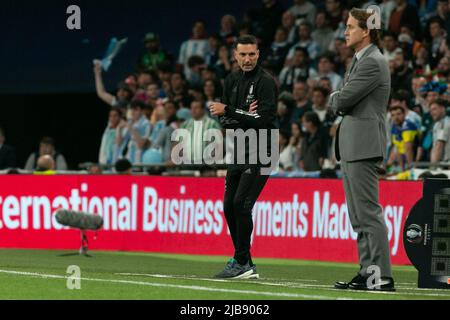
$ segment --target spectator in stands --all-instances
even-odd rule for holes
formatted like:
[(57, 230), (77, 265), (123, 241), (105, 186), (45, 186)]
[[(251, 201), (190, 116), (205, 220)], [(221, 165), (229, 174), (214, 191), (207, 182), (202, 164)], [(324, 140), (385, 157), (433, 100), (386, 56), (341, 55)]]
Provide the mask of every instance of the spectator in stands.
[(56, 173), (55, 170), (56, 165), (54, 159), (51, 155), (45, 154), (43, 155), (42, 155), (37, 159), (36, 166), (34, 173), (34, 174), (47, 175), (52, 175)]
[(169, 99), (173, 100), (181, 107), (185, 107), (187, 108), (190, 104), (191, 100), (186, 83), (186, 79), (185, 75), (181, 72), (174, 72), (171, 77), (170, 84), (171, 90), (168, 94)]
[(291, 123), (300, 121), (305, 113), (312, 110), (312, 106), (309, 99), (309, 89), (307, 83), (304, 81), (299, 81), (294, 83), (293, 90), (293, 96), (296, 102), (295, 107), (291, 115)]
[(438, 0), (437, 3), (436, 10), (426, 16), (424, 20), (429, 20), (433, 18), (440, 18), (442, 22), (443, 21), (445, 25), (444, 26), (447, 30), (448, 31), (447, 25), (450, 12), (450, 9), (448, 0)]
[(253, 16), (254, 27), (255, 26), (254, 30), (257, 36), (261, 41), (260, 46), (262, 50), (266, 49), (270, 44), (273, 38), (277, 27), (281, 24), (281, 18), (283, 11), (281, 4), (278, 0), (262, 0), (263, 6), (257, 10)]
[(285, 91), (280, 94), (278, 98), (277, 109), (277, 120), (279, 125), (279, 129), (287, 133), (290, 133), (291, 125), (291, 113), (295, 106), (295, 100), (293, 96), (288, 92)]
[(433, 131), (433, 144), (431, 152), (431, 157), (430, 161), (434, 164), (444, 161), (446, 162), (450, 160), (450, 118), (446, 114), (446, 105), (445, 101), (439, 99), (430, 104), (430, 112), (434, 122)]
[(284, 65), (284, 61), (288, 52), (290, 46), (287, 40), (287, 33), (285, 29), (279, 26), (276, 31), (274, 38), (274, 40), (269, 48), (265, 50), (263, 61), (264, 59), (263, 66), (267, 69), (272, 70), (275, 74), (279, 74)]
[(396, 159), (400, 166), (403, 170), (412, 168), (415, 157), (417, 151), (419, 134), (419, 129), (414, 122), (411, 121), (406, 118), (405, 109), (400, 106), (390, 106), (390, 116), (392, 120), (391, 133), (392, 148), (387, 162), (387, 166), (391, 166)]
[(163, 163), (167, 164), (171, 163), (171, 151), (174, 143), (172, 141), (171, 136), (175, 129), (179, 128), (181, 123), (191, 118), (191, 114), (190, 110), (186, 108), (182, 108), (177, 111), (176, 105), (174, 101), (169, 100), (164, 104), (165, 112), (165, 126), (160, 131), (156, 138), (150, 141), (150, 148), (145, 152), (143, 162), (149, 164)]
[(330, 91), (324, 88), (320, 87), (313, 88), (312, 101), (312, 111), (318, 115), (321, 125), (321, 126), (327, 134), (335, 120), (336, 116), (328, 109), (327, 104), (327, 98)]
[(302, 149), (301, 148), (303, 139), (303, 135), (300, 122), (293, 122), (291, 125), (291, 136), (289, 142), (293, 150), (293, 155), (294, 153), (293, 160), (294, 170), (298, 170), (299, 168), (299, 164), (301, 157), (302, 153)]
[(318, 12), (315, 19), (315, 30), (311, 34), (311, 38), (318, 44), (320, 49), (319, 54), (324, 54), (329, 48), (330, 44), (334, 39), (334, 32), (329, 25), (328, 18), (325, 12)]
[(93, 164), (89, 166), (88, 170), (88, 174), (93, 175), (98, 175), (103, 174), (103, 170), (101, 166), (102, 165), (97, 164)]
[(184, 72), (187, 76), (189, 71), (187, 63), (189, 58), (194, 55), (202, 57), (204, 59), (206, 58), (208, 53), (209, 47), (208, 41), (206, 37), (205, 22), (201, 20), (196, 20), (192, 28), (192, 35), (190, 39), (185, 41), (181, 44), (180, 50), (179, 52), (178, 63), (184, 67)]
[(333, 91), (339, 89), (342, 81), (342, 77), (333, 71), (333, 62), (330, 53), (325, 53), (327, 54), (322, 55), (319, 59), (317, 70), (313, 69), (311, 71), (310, 78), (314, 80), (319, 81), (323, 77), (327, 77), (331, 82)]
[(394, 71), (391, 75), (391, 86), (393, 91), (396, 91), (402, 89), (412, 93), (412, 79), (414, 75), (414, 70), (410, 66), (410, 61), (406, 57), (403, 51), (399, 50), (395, 55), (393, 61), (394, 67)]
[(381, 4), (379, 5), (380, 9), (381, 25), (383, 29), (384, 30), (388, 30), (389, 26), (390, 17), (392, 12), (395, 8), (396, 4), (394, 0), (383, 0)]
[(397, 39), (395, 34), (388, 32), (386, 32), (383, 37), (382, 46), (382, 50), (383, 54), (387, 61), (391, 61), (395, 58), (395, 54), (401, 50), (398, 46), (398, 44)]
[(116, 95), (112, 95), (105, 90), (102, 77), (102, 68), (100, 60), (94, 60), (94, 70), (96, 91), (99, 98), (111, 106), (117, 106), (122, 107), (127, 104), (132, 99), (133, 93), (129, 87), (124, 83), (120, 83), (117, 90)]
[(226, 45), (231, 47), (236, 39), (237, 34), (236, 29), (236, 20), (234, 16), (229, 14), (227, 14), (222, 17), (221, 22), (221, 29), (219, 33), (221, 38), (221, 42), (225, 44)]
[(280, 130), (279, 135), (279, 150), (280, 154), (279, 161), (279, 165), (278, 172), (286, 172), (293, 171), (294, 167), (294, 155), (295, 151), (292, 145), (289, 143), (291, 136), (288, 132), (284, 130)]
[(207, 144), (204, 140), (205, 132), (210, 129), (220, 129), (220, 126), (218, 122), (207, 115), (206, 112), (203, 101), (195, 100), (191, 104), (191, 112), (192, 118), (183, 123), (181, 127), (188, 130), (191, 134), (190, 148), (191, 160), (197, 163), (203, 163), (203, 151)]
[(141, 55), (138, 61), (138, 71), (151, 70), (156, 70), (158, 66), (162, 63), (167, 62), (172, 63), (173, 57), (167, 52), (161, 48), (160, 44), (160, 40), (158, 35), (152, 32), (148, 32), (145, 36), (143, 40), (146, 52)]
[(116, 144), (119, 125), (122, 121), (124, 125), (125, 123), (121, 109), (113, 106), (109, 113), (109, 117), (107, 127), (106, 127), (102, 137), (99, 153), (99, 163), (104, 164), (114, 164), (118, 158), (120, 150), (125, 146)]
[(399, 33), (398, 39), (399, 45), (401, 48), (409, 58), (411, 60), (415, 60), (419, 52), (419, 50), (422, 46), (422, 44), (417, 38), (414, 34), (412, 27), (408, 25), (405, 25), (401, 27), (400, 35)]
[(298, 81), (305, 81), (309, 76), (309, 57), (307, 49), (301, 47), (297, 47), (293, 56), (292, 65), (284, 67), (281, 71), (279, 76), (280, 88), (281, 90), (285, 90), (292, 91), (294, 83)]
[(286, 63), (290, 65), (296, 49), (298, 47), (307, 48), (310, 59), (316, 59), (320, 51), (319, 45), (314, 41), (312, 40), (311, 35), (311, 25), (306, 22), (302, 22), (298, 29), (299, 41), (291, 47), (286, 58)]
[(342, 20), (342, 12), (341, 1), (337, 0), (325, 0), (325, 7), (329, 22), (332, 29), (335, 30), (337, 29), (339, 24)]
[(218, 51), (221, 43), (221, 39), (220, 35), (216, 34), (213, 34), (209, 36), (208, 41), (208, 50), (205, 57), (205, 63), (209, 66), (211, 67), (215, 65), (218, 60)]
[[(160, 131), (165, 127), (166, 123), (166, 111), (163, 103), (162, 105), (158, 105), (153, 111), (151, 115), (150, 122), (153, 128), (150, 137), (149, 136), (150, 141), (155, 141)], [(174, 114), (176, 111), (175, 107), (173, 112)]]
[(441, 56), (441, 49), (444, 42), (445, 44), (445, 32), (443, 28), (443, 21), (439, 18), (434, 18), (429, 21), (429, 39), (427, 48), (430, 65), (432, 69), (436, 67)]
[(388, 30), (396, 35), (400, 33), (401, 26), (410, 25), (415, 35), (419, 37), (421, 36), (421, 29), (420, 22), (417, 11), (415, 7), (407, 3), (407, 0), (396, 0), (396, 7), (391, 13), (389, 20), (389, 25)]
[[(346, 23), (348, 19), (349, 15), (349, 10), (347, 9), (343, 9), (341, 13), (342, 18), (338, 25), (336, 29), (332, 29), (334, 30), (334, 40), (341, 39), (343, 40), (345, 45), (345, 42), (345, 37)], [(335, 47), (335, 43), (330, 43), (330, 45), (327, 50), (333, 51), (337, 51)], [(344, 47), (349, 48), (347, 49), (352, 50), (351, 48), (344, 45)]]
[(119, 126), (121, 132), (116, 136), (118, 137), (117, 142), (119, 146), (125, 143), (127, 151), (126, 152), (126, 158), (133, 164), (139, 164), (142, 160), (142, 154), (145, 150), (152, 128), (151, 124), (144, 114), (145, 105), (143, 102), (134, 100), (130, 103), (131, 114), (131, 118), (126, 125)]
[(150, 106), (152, 110), (163, 104), (161, 96), (161, 91), (158, 83), (152, 83), (147, 86), (146, 91), (146, 95), (147, 99), (145, 103)]
[(116, 173), (126, 175), (131, 175), (132, 173), (132, 164), (128, 159), (122, 158), (124, 159), (118, 159), (114, 166)]
[(55, 170), (67, 170), (68, 167), (64, 156), (55, 150), (55, 142), (53, 138), (49, 137), (43, 137), (40, 141), (39, 147), (39, 151), (32, 153), (28, 158), (25, 165), (25, 170), (33, 170), (37, 168), (37, 161), (41, 156), (45, 155), (49, 155), (54, 160), (55, 164)]
[(215, 71), (218, 76), (219, 77), (223, 79), (231, 72), (232, 66), (230, 59), (230, 53), (228, 48), (226, 45), (222, 45), (219, 49), (218, 54), (218, 59), (214, 67)]
[(13, 147), (9, 145), (5, 144), (5, 134), (3, 128), (0, 127), (0, 170), (3, 170), (8, 168), (12, 168), (16, 166), (16, 153), (14, 147)]
[(300, 168), (305, 171), (317, 171), (321, 170), (324, 160), (327, 156), (327, 135), (321, 128), (320, 120), (317, 114), (311, 110), (305, 113), (302, 123), (306, 131), (303, 139), (302, 148), (302, 153), (300, 161)]
[(281, 27), (285, 29), (287, 33), (287, 41), (290, 45), (294, 44), (297, 40), (298, 33), (297, 31), (297, 27), (294, 14), (289, 10), (283, 13)]
[[(206, 107), (212, 102), (220, 102), (222, 94), (222, 88), (220, 83), (216, 81), (209, 79), (204, 82), (203, 89), (203, 94), (205, 98), (205, 107)], [(207, 110), (208, 110), (209, 113), (209, 107)]]
[(306, 21), (312, 25), (314, 23), (316, 15), (316, 8), (310, 1), (304, 0), (294, 0), (293, 2), (294, 4), (287, 10), (294, 16), (297, 25), (304, 21)]
[[(391, 99), (390, 108), (397, 107), (399, 107), (403, 108), (405, 114), (405, 118), (415, 124), (417, 128), (421, 129), (420, 128), (422, 124), (422, 120), (421, 116), (414, 111), (410, 109), (410, 104), (411, 100), (409, 92), (405, 90), (398, 90), (393, 93)], [(391, 113), (388, 113), (388, 119), (390, 114)]]
[(206, 66), (205, 61), (202, 57), (194, 55), (189, 58), (187, 63), (189, 70), (187, 78), (190, 88), (194, 88), (197, 89), (201, 87), (202, 87), (203, 83), (202, 82), (202, 71)]

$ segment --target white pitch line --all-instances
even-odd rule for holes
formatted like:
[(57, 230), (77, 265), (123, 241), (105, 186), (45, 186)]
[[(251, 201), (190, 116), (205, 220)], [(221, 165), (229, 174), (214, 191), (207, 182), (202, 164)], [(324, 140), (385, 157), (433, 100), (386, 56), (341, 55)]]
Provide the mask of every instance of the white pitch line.
[[(77, 279), (86, 281), (103, 282), (127, 284), (144, 285), (144, 286), (161, 287), (182, 289), (198, 291), (221, 292), (243, 294), (259, 295), (275, 297), (300, 298), (309, 299), (324, 299), (328, 300), (332, 299), (334, 300), (339, 298), (328, 296), (320, 295), (298, 294), (294, 293), (278, 292), (257, 291), (251, 290), (247, 290), (227, 289), (207, 287), (198, 286), (180, 285), (157, 283), (138, 281), (122, 280), (91, 278), (79, 278), (71, 277), (71, 279)], [(67, 279), (70, 277), (51, 274), (45, 274), (32, 272), (28, 272), (9, 270), (0, 270), (0, 273), (35, 277), (59, 279)]]
[[(304, 284), (296, 282), (277, 282), (279, 283), (266, 282), (259, 280), (245, 280), (241, 279), (233, 280), (202, 278), (194, 276), (169, 275), (153, 274), (127, 273), (116, 273), (117, 275), (132, 276), (141, 276), (157, 278), (176, 279), (193, 280), (215, 282), (228, 282), (230, 283), (235, 282), (260, 285), (275, 286), (290, 288), (308, 288), (325, 290), (329, 290), (343, 292), (341, 289), (336, 289), (329, 285), (311, 284)], [(446, 297), (450, 298), (450, 294), (438, 293), (400, 292), (389, 292), (385, 291), (381, 292), (377, 291), (365, 291), (348, 289), (346, 292), (368, 293), (373, 294), (403, 295), (417, 296)], [(435, 291), (440, 289), (413, 288), (411, 287), (403, 287), (401, 286), (396, 289), (414, 290), (417, 291)]]

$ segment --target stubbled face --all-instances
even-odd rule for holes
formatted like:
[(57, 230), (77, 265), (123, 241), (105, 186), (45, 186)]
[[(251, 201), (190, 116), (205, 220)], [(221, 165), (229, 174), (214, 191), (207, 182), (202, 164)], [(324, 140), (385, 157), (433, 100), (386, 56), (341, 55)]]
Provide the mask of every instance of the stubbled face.
[(238, 44), (235, 50), (234, 56), (239, 66), (244, 72), (248, 72), (252, 70), (256, 67), (258, 61), (259, 55), (259, 51), (256, 44)]
[(398, 126), (402, 125), (405, 119), (405, 114), (403, 110), (404, 109), (399, 109), (397, 108), (391, 111), (391, 117), (393, 122)]
[(438, 121), (445, 116), (445, 108), (436, 103), (432, 103), (430, 107), (430, 114), (434, 121)]
[(111, 110), (109, 113), (109, 123), (110, 127), (115, 128), (117, 127), (120, 121), (120, 117), (118, 112), (114, 110)]

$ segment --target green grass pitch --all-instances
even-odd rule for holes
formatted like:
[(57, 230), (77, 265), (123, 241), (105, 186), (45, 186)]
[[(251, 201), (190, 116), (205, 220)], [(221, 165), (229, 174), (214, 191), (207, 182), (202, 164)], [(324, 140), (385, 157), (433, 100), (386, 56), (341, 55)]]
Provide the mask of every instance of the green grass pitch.
[[(183, 299), (192, 300), (215, 299), (347, 299), (450, 299), (450, 290), (417, 289), (417, 271), (411, 266), (394, 266), (394, 273), (397, 289), (396, 293), (381, 293), (334, 290), (333, 283), (337, 280), (347, 280), (352, 278), (358, 269), (357, 265), (352, 264), (280, 259), (254, 259), (260, 276), (259, 280), (215, 280), (210, 276), (222, 270), (228, 257), (125, 252), (91, 251), (91, 257), (80, 256), (73, 251), (57, 250), (20, 250), (0, 249), (0, 299)], [(67, 283), (73, 283), (67, 270), (71, 264), (80, 267), (80, 289), (67, 289)]]

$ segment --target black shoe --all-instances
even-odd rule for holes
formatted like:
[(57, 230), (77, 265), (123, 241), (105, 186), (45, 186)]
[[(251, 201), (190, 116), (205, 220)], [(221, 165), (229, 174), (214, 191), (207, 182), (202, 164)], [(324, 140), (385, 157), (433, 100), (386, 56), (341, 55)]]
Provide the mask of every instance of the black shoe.
[(215, 278), (226, 279), (248, 279), (255, 278), (254, 272), (256, 272), (256, 269), (254, 269), (250, 266), (248, 262), (244, 265), (240, 265), (237, 261), (233, 259), (233, 263), (227, 263), (227, 265), (223, 271), (215, 276)]
[(337, 289), (347, 289), (351, 286), (349, 285), (355, 286), (366, 285), (367, 278), (359, 274), (353, 278), (350, 282), (339, 281), (335, 283), (334, 287)]
[(374, 291), (383, 291), (394, 292), (396, 291), (395, 287), (395, 283), (393, 279), (394, 278), (386, 277), (382, 277), (379, 281), (378, 283), (370, 284), (366, 284), (366, 288), (363, 290)]

